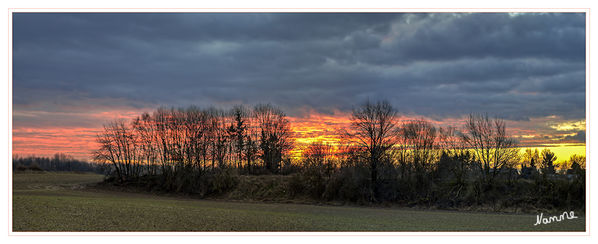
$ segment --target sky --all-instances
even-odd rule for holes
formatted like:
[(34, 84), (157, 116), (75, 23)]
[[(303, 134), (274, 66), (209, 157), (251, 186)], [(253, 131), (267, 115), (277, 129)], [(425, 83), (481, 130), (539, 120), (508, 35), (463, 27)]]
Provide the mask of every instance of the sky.
[(469, 113), (483, 113), (505, 119), (510, 133), (524, 146), (568, 145), (585, 147), (586, 86), (585, 13), (218, 13), (13, 13), (13, 154), (48, 156), (60, 151), (86, 160), (97, 146), (94, 141), (103, 124), (118, 118), (131, 118), (159, 107), (205, 106), (230, 107), (235, 104), (272, 103), (287, 113), (298, 142), (311, 138), (333, 140), (336, 128), (345, 126), (352, 109), (367, 100), (388, 100), (404, 119), (425, 118), (440, 126), (460, 126)]

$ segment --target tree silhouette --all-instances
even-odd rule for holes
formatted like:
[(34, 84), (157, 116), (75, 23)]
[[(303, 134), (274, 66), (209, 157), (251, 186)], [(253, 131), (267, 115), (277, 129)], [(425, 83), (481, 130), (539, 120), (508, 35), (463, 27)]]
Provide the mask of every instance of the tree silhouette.
[(527, 148), (524, 152), (522, 156), (522, 163), (525, 164), (529, 165), (530, 167), (535, 169), (540, 161), (540, 155), (537, 148), (533, 152), (531, 148)]
[(436, 128), (426, 121), (421, 119), (407, 122), (401, 127), (400, 132), (404, 144), (408, 146), (408, 150), (411, 155), (412, 162), (417, 172), (420, 172), (427, 169), (435, 159), (435, 155), (437, 132)]
[(121, 120), (110, 123), (104, 127), (104, 131), (97, 136), (97, 141), (100, 145), (100, 149), (94, 152), (96, 161), (113, 163), (118, 179), (122, 181), (122, 180), (139, 175), (142, 157), (139, 152), (139, 142), (136, 133), (123, 121)]
[(234, 107), (231, 111), (231, 113), (233, 120), (229, 129), (232, 138), (231, 138), (234, 142), (235, 147), (237, 155), (237, 168), (241, 169), (243, 160), (243, 153), (247, 144), (246, 142), (248, 125), (249, 123), (248, 118), (250, 114), (248, 110), (243, 106), (239, 105)]
[(557, 158), (553, 152), (552, 152), (548, 149), (543, 149), (541, 153), (542, 158), (542, 162), (541, 167), (542, 165), (542, 171), (545, 175), (548, 174), (554, 174), (555, 172), (554, 166), (553, 164), (556, 160)]
[(397, 115), (397, 111), (392, 107), (388, 101), (381, 101), (374, 103), (368, 101), (359, 107), (354, 109), (351, 118), (351, 131), (344, 133), (364, 150), (370, 170), (371, 189), (375, 199), (378, 195), (378, 167), (383, 156), (398, 142)]
[(254, 115), (260, 134), (260, 142), (259, 146), (260, 150), (260, 156), (264, 164), (265, 168), (271, 172), (275, 172), (279, 168), (282, 157), (292, 146), (290, 138), (291, 134), (290, 125), (284, 113), (280, 110), (268, 104), (264, 105), (257, 105), (254, 110)]
[(325, 175), (329, 177), (331, 174), (335, 166), (333, 163), (334, 148), (330, 144), (319, 142), (313, 142), (307, 146), (307, 148), (303, 150), (302, 154), (303, 160), (303, 168), (315, 168), (321, 171)]
[(463, 141), (474, 153), (477, 163), (478, 169), (480, 170), (482, 181), (487, 183), (492, 181), (498, 173), (507, 167), (510, 167), (517, 163), (519, 149), (516, 147), (516, 143), (506, 132), (506, 123), (501, 119), (489, 119), (487, 115), (471, 114), (466, 122), (463, 135)]

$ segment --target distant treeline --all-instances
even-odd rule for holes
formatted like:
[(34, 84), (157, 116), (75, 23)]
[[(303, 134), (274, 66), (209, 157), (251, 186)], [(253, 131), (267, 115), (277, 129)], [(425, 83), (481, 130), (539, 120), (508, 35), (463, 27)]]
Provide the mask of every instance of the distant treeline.
[(275, 174), (288, 175), (281, 191), (289, 197), (308, 197), (319, 201), (390, 202), (412, 206), (433, 206), (451, 208), (478, 206), (491, 206), (495, 209), (527, 207), (546, 209), (585, 209), (585, 157), (574, 156), (558, 170), (554, 163), (557, 157), (549, 150), (520, 152), (517, 143), (507, 132), (504, 120), (480, 114), (470, 114), (463, 128), (437, 127), (424, 119), (400, 121), (396, 110), (386, 101), (373, 103), (367, 102), (353, 110), (350, 127), (338, 132), (344, 140), (339, 146), (316, 142), (307, 147), (299, 161), (292, 161), (289, 152), (292, 146), (290, 125), (284, 113), (273, 105), (258, 105), (252, 108), (239, 105), (227, 111), (211, 108), (159, 109), (152, 114), (146, 113), (131, 121), (120, 120), (107, 124), (97, 139), (101, 146), (95, 153), (95, 160), (111, 165), (112, 180), (120, 184), (135, 182), (151, 189), (205, 195), (229, 192), (237, 187), (240, 175)]
[(88, 172), (93, 172), (103, 174), (107, 169), (109, 172), (109, 166), (78, 160), (66, 154), (57, 153), (52, 157), (38, 157), (34, 156), (20, 157), (16, 154), (13, 158), (13, 171), (65, 171)]

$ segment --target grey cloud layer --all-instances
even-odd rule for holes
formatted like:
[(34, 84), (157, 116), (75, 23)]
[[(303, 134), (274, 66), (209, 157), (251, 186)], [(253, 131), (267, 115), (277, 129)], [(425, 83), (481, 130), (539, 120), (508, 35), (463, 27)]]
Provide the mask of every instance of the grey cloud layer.
[(68, 105), (104, 101), (102, 106), (125, 106), (138, 107), (270, 102), (281, 106), (292, 115), (301, 107), (308, 107), (327, 113), (333, 109), (347, 110), (366, 99), (390, 99), (401, 112), (440, 117), (453, 117), (472, 112), (487, 112), (513, 120), (525, 120), (530, 117), (556, 115), (569, 119), (583, 119), (585, 115), (585, 14), (554, 14), (350, 14), (31, 14), (19, 13), (14, 15), (14, 107), (23, 110), (41, 108), (58, 111), (73, 107)]

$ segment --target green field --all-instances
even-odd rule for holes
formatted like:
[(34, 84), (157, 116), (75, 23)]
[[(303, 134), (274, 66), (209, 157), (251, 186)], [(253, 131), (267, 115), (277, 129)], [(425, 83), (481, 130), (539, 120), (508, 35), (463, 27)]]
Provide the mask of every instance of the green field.
[(202, 200), (182, 197), (159, 196), (151, 194), (103, 190), (85, 186), (102, 180), (104, 176), (93, 174), (59, 173), (15, 173), (13, 177), (13, 231), (585, 231), (585, 217), (544, 225), (534, 226), (536, 215), (480, 213), (445, 211), (430, 211), (389, 208), (302, 205), (298, 204), (248, 203)]

